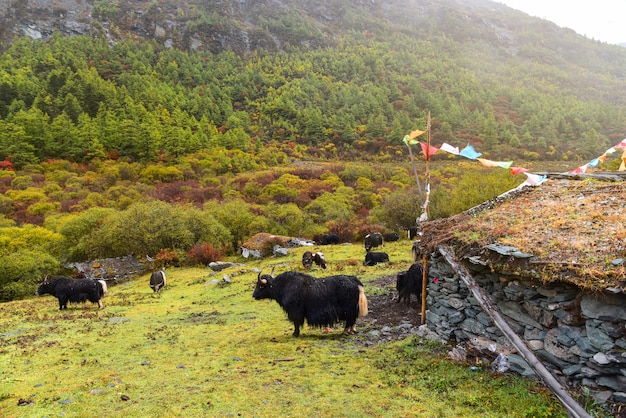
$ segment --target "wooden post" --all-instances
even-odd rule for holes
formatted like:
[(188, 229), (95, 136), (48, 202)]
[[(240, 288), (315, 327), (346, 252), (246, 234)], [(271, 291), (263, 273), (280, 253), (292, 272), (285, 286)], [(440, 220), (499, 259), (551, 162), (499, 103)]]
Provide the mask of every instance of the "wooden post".
[(555, 395), (566, 409), (570, 417), (579, 418), (590, 418), (590, 415), (571, 397), (567, 391), (532, 352), (515, 332), (511, 328), (494, 307), (492, 302), (488, 296), (484, 294), (467, 269), (456, 261), (450, 249), (446, 245), (441, 245), (437, 248), (440, 253), (453, 268), (466, 285), (480, 304), (484, 311), (488, 314), (495, 324), (501, 331), (535, 372)]
[(412, 152), (411, 145), (407, 142), (407, 146), (410, 156), (412, 167), (416, 181), (420, 198), (420, 204), (421, 202), (422, 204), (423, 200), (422, 190), (417, 171), (414, 156)]
[(422, 290), (421, 313), (421, 325), (425, 324), (426, 318), (425, 319), (426, 313), (427, 286), (428, 278), (428, 258), (424, 250), (423, 259), (422, 261), (423, 263)]

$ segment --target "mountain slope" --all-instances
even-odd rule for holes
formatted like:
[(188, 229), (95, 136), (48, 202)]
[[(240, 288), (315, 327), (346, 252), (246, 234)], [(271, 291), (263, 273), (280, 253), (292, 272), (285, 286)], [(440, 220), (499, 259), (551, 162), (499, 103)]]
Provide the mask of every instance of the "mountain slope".
[[(596, 155), (626, 136), (626, 49), (594, 41), (542, 19), (534, 18), (495, 2), (480, 0), (303, 1), (299, 0), (223, 1), (139, 1), (27, 0), (23, 2), (0, 0), (0, 37), (5, 54), (0, 65), (0, 117), (25, 130), (24, 140), (39, 151), (39, 138), (17, 114), (22, 109), (40, 111), (35, 117), (50, 116), (50, 124), (64, 113), (76, 124), (81, 114), (102, 124), (113, 113), (119, 121), (110, 126), (135, 126), (144, 110), (131, 106), (119, 107), (119, 100), (138, 103), (156, 120), (163, 120), (158, 105), (165, 107), (170, 114), (185, 113), (196, 120), (174, 119), (177, 129), (170, 133), (173, 156), (204, 148), (214, 129), (233, 135), (218, 144), (250, 144), (250, 138), (317, 146), (331, 143), (339, 148), (376, 153), (388, 145), (398, 145), (407, 131), (424, 124), (427, 111), (433, 113), (434, 141), (478, 144), (493, 156), (560, 159), (582, 159)], [(152, 158), (165, 148), (159, 143), (128, 153), (128, 132), (113, 141), (110, 134), (98, 139), (105, 152), (140, 159)], [(180, 135), (205, 117), (212, 128), (186, 148)], [(44, 143), (55, 145), (56, 154), (36, 153), (38, 158), (58, 158), (64, 151), (54, 144), (69, 136), (62, 132)], [(71, 42), (64, 38), (75, 34), (96, 38)], [(75, 159), (89, 159), (78, 146)], [(151, 134), (138, 132), (133, 136), (152, 138)], [(47, 42), (26, 42), (24, 36)], [(55, 125), (62, 131), (63, 120)]]

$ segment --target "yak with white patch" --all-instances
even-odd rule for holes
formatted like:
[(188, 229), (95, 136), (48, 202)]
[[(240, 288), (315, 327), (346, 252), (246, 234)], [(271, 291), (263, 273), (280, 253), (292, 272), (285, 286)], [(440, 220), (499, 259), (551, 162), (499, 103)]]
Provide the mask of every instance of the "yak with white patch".
[(166, 278), (165, 274), (164, 269), (159, 270), (155, 271), (151, 274), (150, 281), (150, 286), (154, 292), (154, 293), (158, 293), (162, 288), (166, 286)]
[(371, 249), (376, 247), (383, 246), (384, 241), (383, 236), (380, 232), (375, 232), (366, 235), (364, 241), (364, 246), (366, 250), (366, 251), (370, 251)]
[(309, 326), (321, 328), (332, 327), (337, 323), (345, 321), (344, 335), (356, 332), (356, 319), (367, 314), (367, 301), (361, 281), (356, 276), (340, 275), (317, 279), (309, 274), (291, 271), (282, 273), (275, 277), (270, 274), (259, 275), (253, 294), (253, 299), (271, 299), (276, 301), (286, 313), (288, 318), (294, 325), (293, 337), (300, 336), (300, 329), (306, 320)]
[(322, 252), (317, 252), (313, 253), (309, 251), (303, 252), (302, 261), (303, 267), (306, 269), (310, 269), (314, 263), (326, 270), (326, 262), (324, 256)]
[(49, 280), (46, 278), (40, 285), (37, 291), (37, 295), (50, 294), (58, 298), (60, 310), (67, 309), (68, 302), (76, 303), (89, 301), (93, 303), (98, 303), (100, 309), (103, 307), (102, 300), (104, 290), (100, 282), (89, 278), (77, 279), (73, 279), (62, 276), (58, 276)]

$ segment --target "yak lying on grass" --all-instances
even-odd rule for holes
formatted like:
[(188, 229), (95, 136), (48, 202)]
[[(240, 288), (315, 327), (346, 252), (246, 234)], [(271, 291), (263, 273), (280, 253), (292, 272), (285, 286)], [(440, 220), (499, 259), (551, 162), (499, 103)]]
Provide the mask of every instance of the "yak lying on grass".
[(356, 332), (355, 325), (357, 318), (367, 314), (367, 301), (361, 281), (354, 276), (340, 275), (317, 279), (310, 275), (298, 272), (286, 272), (274, 277), (269, 274), (259, 275), (253, 297), (258, 300), (263, 299), (274, 299), (281, 306), (294, 326), (293, 336), (299, 336), (301, 327), (306, 319), (309, 326), (321, 328), (330, 327), (341, 321), (345, 321), (344, 335)]
[(373, 266), (379, 263), (385, 263), (390, 261), (389, 258), (388, 254), (384, 252), (378, 252), (368, 251), (366, 254), (363, 264), (365, 266)]
[(98, 303), (100, 309), (103, 305), (101, 300), (104, 294), (104, 289), (102, 285), (99, 281), (88, 278), (80, 279), (73, 279), (62, 276), (57, 276), (48, 281), (47, 277), (40, 285), (37, 291), (37, 295), (50, 294), (58, 298), (60, 310), (67, 309), (67, 302), (77, 303), (89, 301), (93, 303)]

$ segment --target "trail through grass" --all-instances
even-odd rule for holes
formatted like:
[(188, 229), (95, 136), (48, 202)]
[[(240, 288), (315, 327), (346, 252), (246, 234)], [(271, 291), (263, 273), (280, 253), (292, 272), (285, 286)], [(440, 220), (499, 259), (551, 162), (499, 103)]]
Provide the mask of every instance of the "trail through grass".
[[(347, 336), (305, 326), (299, 339), (292, 337), (293, 327), (275, 301), (254, 301), (251, 297), (259, 269), (269, 270), (276, 264), (275, 274), (288, 270), (301, 270), (300, 258), (304, 249), (295, 249), (286, 257), (261, 261), (235, 260), (246, 264), (216, 273), (204, 268), (168, 269), (168, 286), (159, 294), (154, 295), (148, 285), (148, 276), (110, 287), (103, 311), (95, 305), (72, 305), (65, 311), (59, 311), (56, 299), (48, 296), (0, 304), (0, 417), (112, 417), (197, 417), (214, 416), (275, 417), (280, 416), (373, 417), (498, 417), (565, 416), (555, 398), (535, 382), (511, 376), (497, 376), (488, 371), (471, 371), (468, 365), (448, 362), (445, 353), (448, 348), (412, 337), (400, 342), (362, 345), (363, 335)], [(362, 267), (362, 246), (320, 247), (329, 262), (329, 271), (313, 270), (315, 276), (341, 273), (357, 275), (366, 285), (366, 293), (389, 292), (367, 284), (379, 276), (393, 274), (411, 265), (407, 242), (385, 245), (392, 262), (385, 266)], [(225, 273), (232, 279), (230, 285), (220, 280)]]

